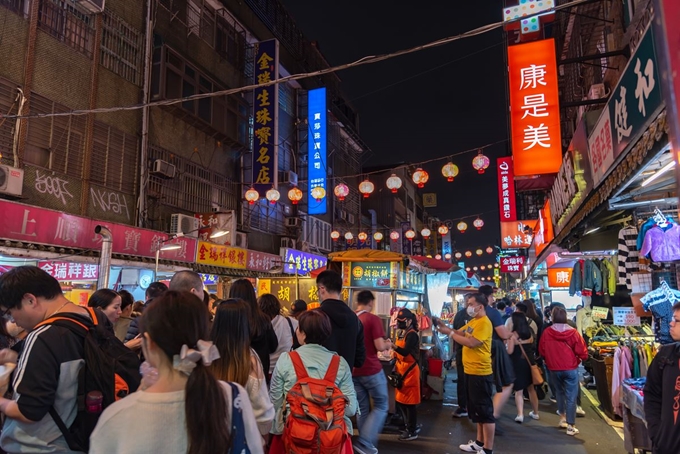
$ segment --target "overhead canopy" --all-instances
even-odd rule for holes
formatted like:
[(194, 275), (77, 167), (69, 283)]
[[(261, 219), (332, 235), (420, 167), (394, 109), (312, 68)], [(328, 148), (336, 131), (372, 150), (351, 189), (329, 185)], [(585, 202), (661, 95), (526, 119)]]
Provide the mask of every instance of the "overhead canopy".
[(432, 258), (429, 258), (425, 256), (412, 256), (412, 258), (423, 264), (425, 266), (429, 268), (433, 269), (437, 271), (445, 271), (443, 272), (454, 271), (460, 268), (459, 267), (450, 263), (445, 261)]
[(473, 290), (480, 286), (479, 282), (474, 276), (468, 279), (468, 274), (464, 270), (460, 269), (459, 270), (451, 273), (449, 284), (449, 288), (469, 288)]
[(367, 249), (360, 249), (358, 250), (351, 250), (331, 253), (328, 255), (329, 261), (338, 262), (352, 262), (356, 261), (367, 262), (400, 262), (407, 258), (407, 256), (403, 254), (393, 252)]

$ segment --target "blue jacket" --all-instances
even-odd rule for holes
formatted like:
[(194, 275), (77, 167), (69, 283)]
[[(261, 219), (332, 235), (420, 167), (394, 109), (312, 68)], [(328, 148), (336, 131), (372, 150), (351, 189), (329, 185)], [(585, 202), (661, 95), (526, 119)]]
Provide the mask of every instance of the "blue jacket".
[[(286, 395), (297, 382), (297, 378), (292, 361), (288, 352), (283, 352), (278, 360), (272, 376), (270, 388), (270, 397), (276, 411), (271, 433), (276, 434), (282, 434), (284, 427), (284, 408)], [(320, 379), (324, 377), (334, 353), (317, 344), (307, 344), (299, 347), (296, 351), (299, 355), (310, 377)], [(345, 410), (345, 421), (349, 434), (353, 433), (352, 423), (349, 418), (357, 413), (358, 403), (352, 377), (352, 370), (341, 356), (335, 383), (343, 394), (348, 398), (349, 402)]]

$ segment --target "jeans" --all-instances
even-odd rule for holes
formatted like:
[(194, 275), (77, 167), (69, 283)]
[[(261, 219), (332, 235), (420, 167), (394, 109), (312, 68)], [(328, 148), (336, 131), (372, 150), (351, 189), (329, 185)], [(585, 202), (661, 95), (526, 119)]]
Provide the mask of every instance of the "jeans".
[(550, 371), (552, 381), (555, 387), (558, 410), (562, 416), (566, 414), (567, 424), (571, 425), (575, 424), (576, 415), (577, 397), (579, 393), (579, 380), (578, 369), (563, 371)]
[[(388, 408), (388, 384), (383, 370), (371, 376), (359, 376), (353, 377), (353, 381), (359, 406), (360, 414), (357, 415), (357, 423), (359, 431), (359, 441), (363, 444), (369, 447), (376, 447), (378, 443), (378, 437), (384, 425), (387, 416)], [(370, 412), (370, 398), (373, 398), (373, 408)]]

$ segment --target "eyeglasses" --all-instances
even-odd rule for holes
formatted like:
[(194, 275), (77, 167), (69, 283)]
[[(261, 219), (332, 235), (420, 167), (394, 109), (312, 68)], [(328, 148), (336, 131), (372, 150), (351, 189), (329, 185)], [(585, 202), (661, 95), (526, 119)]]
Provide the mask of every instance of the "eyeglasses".
[(9, 313), (10, 309), (9, 308), (2, 310), (0, 313), (0, 317), (6, 319), (10, 318), (11, 316)]

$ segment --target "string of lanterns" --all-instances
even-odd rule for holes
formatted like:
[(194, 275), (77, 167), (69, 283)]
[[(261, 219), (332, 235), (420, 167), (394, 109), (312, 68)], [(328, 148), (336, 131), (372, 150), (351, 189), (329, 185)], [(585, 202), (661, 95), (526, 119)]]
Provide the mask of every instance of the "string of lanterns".
[[(479, 149), (478, 154), (472, 159), (472, 167), (480, 174), (484, 174), (490, 163), (490, 159)], [(429, 180), (429, 173), (421, 167), (417, 167), (410, 178), (421, 189)], [(459, 168), (450, 161), (443, 165), (441, 172), (448, 182), (452, 182), (459, 173)], [(394, 173), (386, 180), (386, 186), (392, 193), (396, 193), (403, 184), (402, 178)], [(358, 185), (358, 191), (367, 199), (375, 190), (375, 185), (367, 178)], [(342, 202), (350, 193), (350, 188), (344, 183), (338, 183), (334, 188), (333, 193)], [(292, 204), (296, 205), (304, 196), (299, 188), (295, 187), (288, 191), (288, 197)], [(251, 205), (258, 201), (260, 197), (259, 192), (251, 186), (245, 193), (245, 199)], [(266, 192), (265, 198), (272, 204), (276, 204), (280, 199), (281, 195), (277, 189), (273, 187)], [(311, 189), (311, 196), (319, 202), (326, 196), (326, 190), (321, 186), (316, 186)], [(484, 225), (482, 219), (478, 219), (472, 224), (479, 229)], [(461, 223), (458, 227), (462, 234), (467, 228), (467, 224)], [(465, 224), (464, 228), (460, 228), (461, 224)]]

